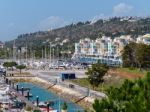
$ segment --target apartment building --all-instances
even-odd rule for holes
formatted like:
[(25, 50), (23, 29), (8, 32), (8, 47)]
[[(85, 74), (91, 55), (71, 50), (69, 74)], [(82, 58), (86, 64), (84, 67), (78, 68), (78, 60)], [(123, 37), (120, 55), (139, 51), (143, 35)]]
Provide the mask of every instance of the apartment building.
[(138, 43), (142, 43), (145, 44), (150, 45), (150, 34), (145, 34), (147, 35), (140, 36), (138, 37), (136, 42)]
[(97, 38), (96, 40), (92, 40), (88, 38), (82, 39), (78, 42), (80, 43), (75, 43), (75, 54), (85, 55), (90, 56), (111, 56), (113, 55), (120, 56), (123, 49), (128, 43), (129, 45), (129, 42), (134, 41), (129, 35), (125, 36), (117, 37), (115, 39), (111, 39), (111, 37), (108, 37), (104, 36), (101, 38)]
[(93, 40), (92, 40), (88, 38), (84, 38), (86, 39), (82, 39), (78, 42), (80, 43), (75, 43), (75, 54), (79, 54), (88, 55), (92, 55), (94, 50), (93, 51), (94, 46), (93, 48), (94, 45)]
[(3, 49), (4, 48), (4, 44), (0, 41), (0, 49)]

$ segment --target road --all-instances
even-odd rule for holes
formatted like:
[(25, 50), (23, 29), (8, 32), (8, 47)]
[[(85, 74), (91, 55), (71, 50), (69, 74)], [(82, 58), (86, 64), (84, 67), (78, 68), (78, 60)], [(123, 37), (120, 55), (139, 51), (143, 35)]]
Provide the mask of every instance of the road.
[(88, 76), (86, 75), (85, 74), (86, 71), (84, 70), (52, 70), (48, 71), (40, 70), (29, 70), (30, 73), (36, 76), (39, 75), (37, 76), (44, 77), (50, 79), (54, 79), (59, 78), (59, 74), (62, 73), (69, 73), (67, 72), (71, 73), (75, 73), (77, 78), (85, 78)]
[[(63, 72), (73, 72), (75, 73), (77, 78), (86, 78), (87, 76), (85, 75), (85, 71), (81, 70), (72, 71), (70, 70), (65, 71), (63, 70), (58, 70), (44, 71), (30, 70), (30, 73), (38, 77), (48, 81), (52, 83), (55, 83), (56, 79), (59, 79), (59, 74)], [(57, 84), (63, 87), (65, 87), (69, 88), (69, 87), (70, 84), (74, 85), (74, 88), (70, 88), (71, 89), (75, 91), (77, 91), (83, 95), (83, 96), (87, 96), (89, 95), (94, 97), (101, 98), (106, 97), (106, 96), (103, 92), (99, 92), (92, 90), (87, 89), (89, 88), (82, 87), (76, 84), (64, 81), (63, 82), (61, 81), (58, 82), (57, 80)]]

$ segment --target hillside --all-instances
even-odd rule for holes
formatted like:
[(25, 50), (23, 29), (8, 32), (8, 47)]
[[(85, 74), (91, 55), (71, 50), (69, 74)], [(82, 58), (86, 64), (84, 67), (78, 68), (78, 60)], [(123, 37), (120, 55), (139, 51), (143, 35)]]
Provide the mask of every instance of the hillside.
[[(133, 38), (143, 34), (150, 32), (150, 19), (149, 17), (145, 18), (133, 17), (116, 17), (105, 20), (103, 20), (101, 19), (94, 23), (90, 23), (89, 21), (85, 22), (79, 22), (75, 24), (71, 24), (67, 26), (50, 31), (41, 31), (33, 33), (19, 35), (15, 41), (16, 42), (16, 46), (20, 47), (25, 46), (26, 41), (27, 42), (29, 46), (37, 46), (42, 45), (43, 42), (47, 40), (49, 40), (54, 44), (60, 44), (65, 39), (69, 40), (68, 44), (70, 45), (74, 45), (71, 43), (76, 42), (80, 41), (78, 40), (80, 39), (88, 37), (89, 38), (94, 39), (104, 34), (107, 36), (111, 36), (113, 38), (120, 35), (125, 34), (129, 34), (133, 36)], [(12, 47), (13, 43), (13, 39), (12, 41), (5, 42), (7, 46)]]

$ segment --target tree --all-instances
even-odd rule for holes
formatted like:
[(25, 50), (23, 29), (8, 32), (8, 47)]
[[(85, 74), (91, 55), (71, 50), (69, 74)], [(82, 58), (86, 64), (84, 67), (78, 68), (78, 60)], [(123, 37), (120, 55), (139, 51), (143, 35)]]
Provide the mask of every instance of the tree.
[(142, 79), (134, 80), (136, 81), (125, 80), (123, 84), (122, 84), (120, 88), (118, 88), (110, 87), (107, 91), (107, 98), (105, 98), (102, 100), (95, 100), (95, 101), (93, 105), (93, 110), (94, 108), (95, 112), (149, 112), (150, 110), (150, 73), (147, 73), (146, 77)]
[(23, 68), (24, 69), (27, 67), (24, 65), (19, 65), (15, 67), (18, 67), (16, 68), (20, 70), (20, 75)]
[(96, 112), (116, 112), (116, 108), (114, 108), (112, 109), (113, 104), (114, 105), (112, 101), (107, 99), (102, 99), (101, 101), (97, 99), (96, 99), (93, 104), (92, 106), (95, 111)]
[(8, 52), (3, 49), (0, 48), (0, 58), (7, 58), (6, 54), (8, 54)]
[(9, 62), (4, 62), (3, 66), (7, 68), (7, 70), (9, 66), (10, 68), (10, 66)]
[(88, 68), (88, 71), (86, 73), (88, 76), (88, 80), (89, 82), (93, 87), (94, 90), (94, 87), (98, 87), (99, 85), (103, 80), (102, 81), (103, 76), (107, 73), (108, 69), (109, 68), (105, 65), (97, 63), (98, 64), (93, 64), (91, 68)]
[(122, 54), (123, 66), (126, 67), (134, 67), (136, 62), (135, 58), (136, 59), (135, 57), (136, 47), (137, 44), (135, 43), (131, 43), (129, 44), (126, 46), (125, 46), (123, 51)]
[(13, 71), (13, 67), (17, 66), (17, 63), (13, 61), (11, 63), (10, 61), (10, 66), (12, 69)]
[(146, 46), (145, 44), (138, 44), (136, 50), (135, 54), (136, 52), (136, 58), (138, 67), (141, 69), (144, 63), (145, 51), (143, 50), (147, 47)]
[(13, 67), (17, 65), (17, 63), (15, 62), (4, 62), (3, 66), (7, 68), (10, 67), (12, 68), (13, 71)]
[(126, 67), (132, 67), (141, 68), (139, 69), (144, 68), (142, 69), (146, 68), (146, 69), (150, 67), (150, 56), (149, 58), (150, 52), (150, 45), (148, 45), (140, 43), (139, 44), (135, 43), (132, 43), (128, 44), (128, 45), (124, 47), (124, 49), (122, 53), (123, 66)]

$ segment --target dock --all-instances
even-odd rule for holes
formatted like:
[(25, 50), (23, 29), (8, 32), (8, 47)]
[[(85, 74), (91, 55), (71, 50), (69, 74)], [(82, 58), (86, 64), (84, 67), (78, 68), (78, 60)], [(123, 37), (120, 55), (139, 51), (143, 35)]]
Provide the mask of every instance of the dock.
[[(30, 88), (23, 88), (23, 91), (30, 91)], [(18, 88), (18, 91), (22, 91), (22, 89), (20, 88)]]
[(26, 103), (26, 105), (30, 106), (33, 110), (40, 110), (39, 107), (36, 106), (31, 102), (24, 96), (23, 96), (18, 92), (14, 89), (10, 88), (10, 91), (15, 93), (16, 97), (22, 101)]

